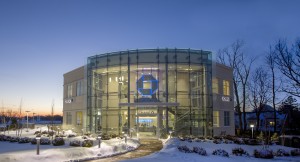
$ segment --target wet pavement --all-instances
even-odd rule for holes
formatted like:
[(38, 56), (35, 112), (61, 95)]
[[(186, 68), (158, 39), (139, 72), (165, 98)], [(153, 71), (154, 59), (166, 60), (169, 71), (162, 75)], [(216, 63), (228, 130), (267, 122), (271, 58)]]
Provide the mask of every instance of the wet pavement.
[(140, 139), (140, 142), (141, 144), (138, 149), (135, 150), (127, 153), (115, 156), (112, 157), (95, 160), (91, 160), (90, 162), (117, 162), (123, 160), (132, 159), (142, 157), (153, 153), (158, 151), (162, 149), (163, 146), (161, 141), (157, 139)]

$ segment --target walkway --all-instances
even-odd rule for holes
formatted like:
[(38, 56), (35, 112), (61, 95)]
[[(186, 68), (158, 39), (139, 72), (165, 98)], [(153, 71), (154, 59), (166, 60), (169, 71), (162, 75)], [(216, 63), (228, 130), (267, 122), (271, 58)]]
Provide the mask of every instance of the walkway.
[(95, 160), (90, 161), (92, 162), (118, 162), (118, 161), (130, 159), (142, 157), (153, 153), (158, 151), (162, 149), (162, 142), (157, 139), (140, 139), (140, 142), (141, 144), (139, 148), (133, 151), (120, 155), (107, 158)]

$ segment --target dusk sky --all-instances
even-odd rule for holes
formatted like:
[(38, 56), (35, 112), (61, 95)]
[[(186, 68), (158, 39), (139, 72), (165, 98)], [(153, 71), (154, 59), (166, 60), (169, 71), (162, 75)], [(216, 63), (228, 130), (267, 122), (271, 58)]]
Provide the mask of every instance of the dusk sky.
[(249, 1), (233, 0), (224, 1), (178, 0), (118, 0), (103, 1), (81, 0), (0, 0), (0, 100), (5, 108), (18, 108), (22, 98), (23, 102), (22, 109), (34, 112), (40, 112), (50, 113), (53, 99), (55, 103), (55, 114), (61, 114), (63, 102), (63, 74), (85, 64), (88, 56), (109, 52), (131, 49), (154, 48), (188, 48), (209, 50), (215, 52), (229, 45), (237, 39), (243, 39), (246, 44), (246, 52), (250, 55), (262, 55), (268, 50), (268, 46), (280, 38), (284, 38), (289, 41), (293, 41), (300, 36), (300, 1), (294, 0), (268, 0), (253, 0)]

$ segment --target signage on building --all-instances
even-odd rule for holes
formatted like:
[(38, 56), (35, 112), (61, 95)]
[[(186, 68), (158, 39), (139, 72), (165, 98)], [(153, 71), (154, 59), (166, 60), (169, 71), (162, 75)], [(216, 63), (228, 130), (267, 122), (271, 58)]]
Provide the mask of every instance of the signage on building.
[(138, 92), (143, 96), (150, 96), (154, 94), (155, 94), (155, 93), (158, 89), (158, 80), (150, 74), (145, 74), (141, 76), (138, 80), (136, 84), (137, 84)]
[(65, 103), (72, 103), (73, 101), (73, 99), (67, 99), (66, 98)]
[(138, 113), (140, 115), (154, 115), (158, 112), (155, 110), (139, 110)]
[(228, 97), (222, 96), (222, 101), (227, 102), (231, 101), (230, 100), (230, 97)]

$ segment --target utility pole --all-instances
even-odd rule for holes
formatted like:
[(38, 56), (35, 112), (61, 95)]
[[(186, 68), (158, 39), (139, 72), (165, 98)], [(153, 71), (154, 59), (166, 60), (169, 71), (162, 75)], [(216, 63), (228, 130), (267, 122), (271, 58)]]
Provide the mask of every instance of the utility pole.
[(54, 120), (53, 122), (54, 118), (54, 115), (53, 117), (54, 113), (54, 99), (52, 100), (51, 113), (51, 118), (52, 130), (53, 132), (53, 124)]
[[(21, 136), (21, 129), (22, 131), (20, 123), (22, 119), (22, 97), (20, 102), (19, 109), (19, 120), (17, 124), (18, 126), (17, 130), (18, 128), (18, 132), (17, 136)], [(23, 128), (23, 125), (22, 126)], [(28, 125), (27, 126), (28, 128)]]
[(4, 112), (3, 99), (2, 101), (2, 123), (5, 124), (5, 117)]
[(27, 115), (27, 131), (25, 132), (28, 132), (28, 113), (31, 111), (25, 111)]
[(33, 116), (32, 121), (33, 119), (33, 124), (35, 124), (34, 117), (36, 113), (33, 112)]

